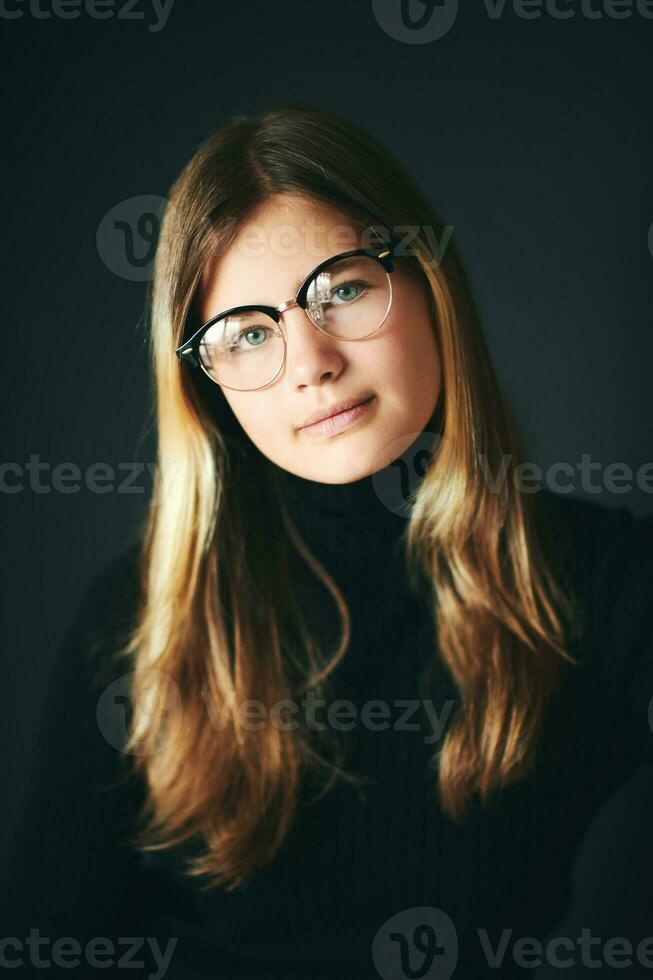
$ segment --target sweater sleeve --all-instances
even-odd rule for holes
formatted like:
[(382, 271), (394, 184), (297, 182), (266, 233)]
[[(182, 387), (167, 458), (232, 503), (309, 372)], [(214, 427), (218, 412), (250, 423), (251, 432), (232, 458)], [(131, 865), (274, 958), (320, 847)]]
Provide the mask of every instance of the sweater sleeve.
[(621, 520), (597, 564), (593, 590), (593, 614), (596, 625), (596, 641), (600, 649), (600, 659), (604, 671), (602, 682), (607, 700), (606, 719), (610, 727), (611, 740), (617, 754), (625, 763), (644, 764), (653, 762), (653, 514), (636, 519), (624, 507), (617, 512)]
[(126, 668), (113, 667), (112, 653), (134, 611), (138, 585), (138, 546), (132, 548), (105, 568), (86, 589), (55, 656), (48, 680), (24, 801), (14, 831), (1, 901), (3, 928), (19, 938), (38, 928), (41, 935), (83, 937), (116, 934), (126, 926), (133, 930), (138, 924), (137, 887), (140, 871), (140, 855), (127, 846), (125, 839), (131, 819), (142, 800), (142, 789), (135, 779), (125, 780), (125, 761), (98, 710), (100, 695)]

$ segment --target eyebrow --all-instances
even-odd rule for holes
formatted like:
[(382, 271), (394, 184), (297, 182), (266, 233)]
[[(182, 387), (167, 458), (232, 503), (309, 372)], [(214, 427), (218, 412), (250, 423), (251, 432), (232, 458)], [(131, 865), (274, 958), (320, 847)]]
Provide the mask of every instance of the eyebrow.
[[(314, 266), (307, 274), (297, 279), (291, 287), (294, 296), (296, 294), (302, 284), (306, 279), (314, 270), (318, 266)], [(318, 263), (318, 265), (322, 263)]]
[[(340, 268), (346, 270), (362, 264), (364, 256), (359, 255), (341, 259), (338, 264)], [(310, 276), (321, 263), (318, 263), (308, 274), (296, 281), (293, 287), (293, 293), (296, 294), (302, 284), (308, 276)], [(331, 258), (340, 253), (336, 253)]]
[[(361, 264), (364, 256), (358, 255), (342, 259), (339, 264), (341, 268), (347, 270)], [(294, 297), (302, 284), (315, 270), (322, 263), (320, 262), (304, 276), (296, 281), (292, 287)], [(270, 305), (272, 304), (255, 303), (238, 303), (235, 308), (240, 306), (253, 305)], [(334, 253), (334, 256), (329, 256), (330, 259), (340, 253)], [(219, 312), (223, 312), (229, 308), (224, 308)], [(328, 261), (326, 259), (322, 261)]]

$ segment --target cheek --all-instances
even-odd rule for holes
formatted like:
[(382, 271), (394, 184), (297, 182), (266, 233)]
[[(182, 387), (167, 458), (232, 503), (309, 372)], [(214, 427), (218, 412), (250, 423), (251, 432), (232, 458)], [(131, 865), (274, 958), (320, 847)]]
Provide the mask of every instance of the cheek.
[(439, 379), (440, 373), (440, 360), (438, 347), (433, 326), (430, 319), (425, 318), (415, 328), (412, 346), (413, 369), (426, 381)]
[(429, 310), (420, 301), (412, 305), (407, 305), (404, 312), (397, 310), (389, 326), (387, 337), (387, 347), (384, 359), (388, 376), (394, 387), (409, 391), (414, 395), (424, 390), (429, 391), (440, 382), (440, 361), (438, 347), (433, 324)]
[(263, 420), (270, 417), (269, 407), (262, 410), (253, 393), (229, 392), (225, 389), (223, 394), (235, 418), (247, 434), (253, 439), (263, 428)]

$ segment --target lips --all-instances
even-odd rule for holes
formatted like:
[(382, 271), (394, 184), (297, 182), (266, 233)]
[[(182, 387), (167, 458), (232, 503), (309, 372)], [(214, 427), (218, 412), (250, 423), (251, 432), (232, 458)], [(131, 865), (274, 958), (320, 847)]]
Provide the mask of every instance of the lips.
[(361, 396), (336, 403), (329, 408), (319, 410), (308, 417), (299, 428), (305, 428), (320, 421), (332, 417), (366, 402), (374, 396), (370, 394), (365, 394)]

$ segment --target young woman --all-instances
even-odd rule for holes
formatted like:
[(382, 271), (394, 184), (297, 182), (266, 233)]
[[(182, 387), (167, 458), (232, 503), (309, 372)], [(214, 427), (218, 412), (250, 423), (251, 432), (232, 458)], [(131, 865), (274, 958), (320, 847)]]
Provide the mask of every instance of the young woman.
[(172, 188), (162, 224), (151, 301), (151, 343), (158, 442), (157, 480), (142, 538), (92, 585), (56, 663), (33, 780), (33, 796), (16, 849), (27, 922), (69, 935), (129, 935), (174, 940), (166, 977), (525, 976), (537, 957), (523, 953), (524, 936), (543, 942), (568, 908), (572, 856), (601, 801), (653, 752), (646, 710), (653, 687), (652, 519), (540, 490), (522, 479), (523, 442), (500, 390), (456, 248), (428, 199), (385, 149), (338, 114), (285, 102), (253, 118), (232, 117), (196, 151)]

